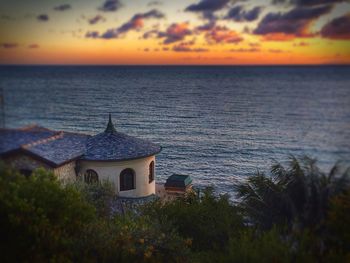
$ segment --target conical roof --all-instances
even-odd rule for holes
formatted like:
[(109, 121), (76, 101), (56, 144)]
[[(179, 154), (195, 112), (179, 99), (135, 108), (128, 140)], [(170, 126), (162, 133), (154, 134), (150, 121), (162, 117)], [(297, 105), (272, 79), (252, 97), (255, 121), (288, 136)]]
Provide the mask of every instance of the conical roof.
[(136, 159), (142, 158), (154, 155), (161, 151), (161, 147), (146, 140), (141, 139), (130, 136), (116, 131), (112, 122), (111, 116), (109, 116), (109, 121), (105, 131), (92, 137), (88, 139), (86, 146), (86, 153), (80, 158), (84, 160), (103, 161), (118, 161)]

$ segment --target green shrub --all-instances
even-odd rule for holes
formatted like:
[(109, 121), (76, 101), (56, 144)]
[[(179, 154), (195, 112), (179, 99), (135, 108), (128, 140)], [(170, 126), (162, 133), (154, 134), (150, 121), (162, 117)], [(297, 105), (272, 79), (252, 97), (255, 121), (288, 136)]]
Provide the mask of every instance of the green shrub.
[(88, 203), (94, 206), (97, 212), (98, 216), (107, 217), (112, 216), (112, 203), (114, 199), (116, 194), (115, 192), (115, 188), (114, 184), (109, 181), (105, 180), (105, 181), (89, 184), (85, 183), (81, 181), (76, 181), (73, 183), (69, 184), (68, 183), (66, 187), (70, 188), (75, 189), (81, 193), (84, 198), (88, 201)]
[(117, 215), (113, 217), (109, 216), (109, 208), (112, 195), (110, 185), (105, 184), (90, 186), (60, 184), (51, 173), (41, 169), (34, 172), (30, 177), (26, 178), (14, 170), (0, 163), (0, 235), (2, 240), (1, 249), (1, 262), (166, 262), (185, 262), (189, 252), (189, 246), (188, 241), (182, 238), (168, 225), (148, 217), (139, 217), (135, 215)]
[(55, 178), (52, 174), (41, 169), (36, 171), (29, 178), (25, 178), (17, 172), (0, 164), (0, 218), (1, 231), (0, 235), (3, 240), (1, 257), (3, 261), (16, 262), (20, 262), (28, 260), (35, 262), (64, 261), (68, 262), (83, 252), (70, 249), (77, 242), (79, 242), (80, 234), (87, 226), (91, 222), (95, 220), (95, 209), (85, 201), (81, 195), (76, 191), (70, 188), (64, 188)]
[(163, 203), (159, 201), (152, 203), (144, 208), (144, 215), (147, 215), (151, 218), (157, 218), (161, 222), (170, 222), (183, 238), (192, 240), (192, 248), (196, 251), (216, 249), (220, 250), (224, 248), (230, 237), (242, 229), (243, 225), (242, 217), (237, 213), (237, 209), (231, 204), (227, 195), (216, 197), (213, 193), (212, 189), (208, 188), (204, 192), (202, 196), (198, 197), (194, 195), (189, 196), (184, 199), (178, 199), (172, 202)]

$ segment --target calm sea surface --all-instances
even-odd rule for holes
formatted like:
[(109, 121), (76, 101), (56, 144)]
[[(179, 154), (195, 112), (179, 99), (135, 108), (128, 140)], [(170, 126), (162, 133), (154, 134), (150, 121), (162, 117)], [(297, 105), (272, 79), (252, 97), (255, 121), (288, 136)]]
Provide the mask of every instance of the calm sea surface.
[(17, 127), (34, 123), (50, 128), (60, 130), (83, 132), (94, 134), (103, 131), (106, 125), (109, 111), (111, 112), (117, 129), (122, 132), (150, 140), (163, 146), (163, 151), (158, 155), (157, 174), (160, 182), (173, 173), (191, 174), (197, 185), (214, 185), (220, 193), (230, 191), (234, 182), (257, 171), (267, 171), (273, 160), (285, 161), (290, 154), (299, 156), (307, 154), (318, 159), (321, 167), (327, 169), (338, 160), (350, 165), (350, 67), (0, 67), (0, 86), (3, 90), (5, 101), (5, 119), (7, 127)]

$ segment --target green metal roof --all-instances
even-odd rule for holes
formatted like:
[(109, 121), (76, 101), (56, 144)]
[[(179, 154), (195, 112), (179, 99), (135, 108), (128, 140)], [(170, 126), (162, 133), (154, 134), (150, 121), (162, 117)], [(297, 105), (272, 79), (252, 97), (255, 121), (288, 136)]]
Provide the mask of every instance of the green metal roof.
[(168, 187), (186, 187), (192, 183), (192, 178), (188, 175), (172, 174), (166, 181), (165, 186)]

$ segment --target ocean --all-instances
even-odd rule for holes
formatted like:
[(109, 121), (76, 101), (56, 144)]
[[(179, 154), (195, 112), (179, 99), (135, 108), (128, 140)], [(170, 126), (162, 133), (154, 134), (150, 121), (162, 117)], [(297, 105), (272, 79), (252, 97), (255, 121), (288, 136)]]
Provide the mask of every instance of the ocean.
[(104, 130), (108, 120), (108, 113), (111, 113), (117, 130), (124, 133), (153, 141), (164, 148), (157, 158), (157, 181), (163, 181), (173, 173), (187, 174), (192, 176), (195, 184), (200, 187), (211, 185), (220, 193), (231, 192), (235, 183), (258, 171), (268, 173), (271, 165), (274, 161), (286, 162), (290, 155), (300, 156), (307, 155), (317, 159), (320, 167), (326, 171), (338, 161), (345, 165), (350, 165), (350, 67), (344, 66), (250, 67), (202, 66), (8, 66), (0, 66), (0, 85), (4, 98), (5, 123), (7, 127), (18, 127), (35, 123), (42, 126), (58, 130), (81, 132), (95, 134)]

